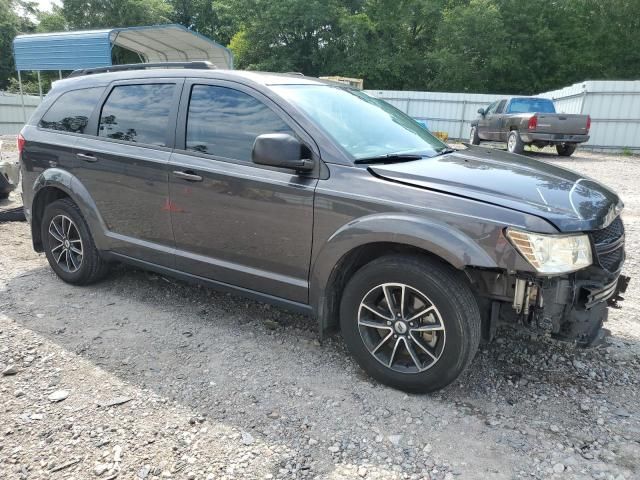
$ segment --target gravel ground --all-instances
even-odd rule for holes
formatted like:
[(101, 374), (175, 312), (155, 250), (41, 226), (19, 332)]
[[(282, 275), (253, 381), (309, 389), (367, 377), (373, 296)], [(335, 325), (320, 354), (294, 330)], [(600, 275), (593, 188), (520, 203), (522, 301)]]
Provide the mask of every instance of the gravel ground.
[[(25, 223), (0, 223), (0, 461), (0, 479), (68, 479), (159, 478), (218, 479), (317, 478), (420, 479), (511, 479), (515, 478), (614, 479), (640, 478), (640, 295), (640, 282), (634, 277), (622, 309), (612, 311), (607, 327), (613, 331), (607, 345), (591, 350), (576, 349), (532, 332), (502, 331), (499, 340), (482, 346), (470, 369), (453, 385), (434, 395), (409, 395), (375, 384), (351, 361), (339, 336), (319, 343), (311, 320), (273, 307), (121, 266), (100, 284), (79, 289), (60, 282), (47, 267), (45, 256), (33, 252)], [(640, 158), (581, 153), (569, 159), (538, 153), (533, 156), (577, 170), (615, 188), (625, 199), (629, 257), (625, 269), (633, 278), (640, 267), (640, 190)]]

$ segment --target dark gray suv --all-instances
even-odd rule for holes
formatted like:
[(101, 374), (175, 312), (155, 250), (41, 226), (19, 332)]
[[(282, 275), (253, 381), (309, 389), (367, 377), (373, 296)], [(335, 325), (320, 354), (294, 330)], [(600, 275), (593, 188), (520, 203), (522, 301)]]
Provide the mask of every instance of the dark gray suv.
[(339, 328), (351, 353), (364, 370), (383, 383), (409, 391), (434, 391), (452, 382), (472, 360), (482, 337), (490, 341), (500, 323), (548, 328), (556, 338), (589, 345), (600, 340), (608, 305), (619, 301), (629, 279), (620, 275), (624, 260), (624, 232), (620, 214), (623, 205), (616, 194), (590, 178), (525, 157), (473, 146), (454, 151), (401, 111), (358, 90), (297, 75), (216, 70), (203, 63), (169, 67), (129, 66), (81, 71), (56, 84), (19, 135), (25, 211), (31, 223), (34, 249), (45, 252), (53, 271), (66, 282), (82, 285), (101, 279), (111, 262), (123, 262), (275, 303), (314, 316), (322, 333)]

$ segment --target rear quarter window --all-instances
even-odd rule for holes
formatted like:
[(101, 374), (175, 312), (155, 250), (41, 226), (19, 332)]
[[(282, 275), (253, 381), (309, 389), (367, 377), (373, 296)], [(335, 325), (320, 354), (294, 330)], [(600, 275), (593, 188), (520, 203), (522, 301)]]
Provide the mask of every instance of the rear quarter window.
[(97, 104), (100, 97), (104, 91), (104, 87), (89, 88), (69, 91), (64, 93), (57, 98), (40, 120), (38, 126), (45, 129), (84, 134), (90, 117)]

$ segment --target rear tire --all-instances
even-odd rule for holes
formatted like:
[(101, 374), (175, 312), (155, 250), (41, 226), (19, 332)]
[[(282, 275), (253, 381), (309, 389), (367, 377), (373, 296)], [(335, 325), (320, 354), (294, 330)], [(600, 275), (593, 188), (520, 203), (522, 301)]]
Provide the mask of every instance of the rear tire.
[(556, 145), (556, 149), (559, 156), (571, 156), (575, 151), (578, 145), (569, 143), (562, 143), (564, 144), (560, 144)]
[(375, 260), (358, 270), (349, 281), (343, 293), (340, 311), (340, 323), (342, 334), (348, 349), (362, 369), (381, 383), (406, 391), (420, 393), (436, 391), (453, 382), (471, 362), (479, 345), (481, 320), (477, 303), (469, 287), (453, 268), (426, 257), (403, 255), (390, 255)]
[(507, 141), (507, 148), (510, 153), (518, 154), (522, 154), (524, 151), (524, 145), (517, 130), (512, 130), (509, 134)]
[(481, 141), (476, 126), (472, 126), (471, 128), (470, 135), (470, 144), (475, 145), (479, 145)]
[(60, 199), (48, 205), (45, 209), (41, 225), (41, 237), (45, 253), (51, 267), (58, 277), (68, 283), (76, 285), (86, 285), (96, 282), (105, 276), (108, 271), (108, 264), (101, 258), (95, 245), (88, 226), (76, 204), (69, 199)]

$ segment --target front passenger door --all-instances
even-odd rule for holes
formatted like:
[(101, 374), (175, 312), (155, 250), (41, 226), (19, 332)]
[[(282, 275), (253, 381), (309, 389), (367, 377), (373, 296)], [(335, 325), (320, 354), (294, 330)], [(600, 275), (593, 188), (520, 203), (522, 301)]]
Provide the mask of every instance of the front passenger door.
[(507, 100), (501, 100), (495, 108), (495, 109), (488, 117), (488, 122), (490, 134), (492, 139), (498, 141), (502, 141), (502, 131), (504, 115), (503, 116), (503, 111), (506, 101)]
[(208, 82), (204, 81), (186, 82), (180, 109), (176, 149), (170, 160), (170, 189), (172, 222), (176, 247), (176, 267), (187, 273), (301, 303), (308, 302), (308, 279), (312, 239), (314, 191), (318, 180), (317, 174), (301, 175), (292, 170), (256, 165), (251, 160), (253, 142), (257, 136), (266, 133), (290, 133), (308, 145), (313, 141), (273, 102), (251, 88), (232, 82)]
[(477, 129), (479, 137), (483, 140), (491, 140), (494, 138), (492, 136), (491, 123), (490, 121), (494, 111), (498, 104), (498, 100), (489, 105), (485, 110), (484, 114), (480, 116), (478, 122)]

